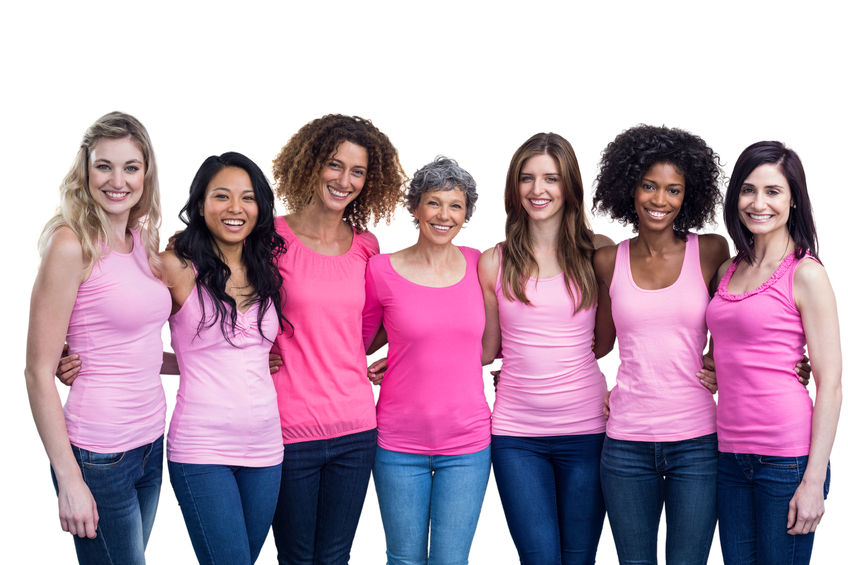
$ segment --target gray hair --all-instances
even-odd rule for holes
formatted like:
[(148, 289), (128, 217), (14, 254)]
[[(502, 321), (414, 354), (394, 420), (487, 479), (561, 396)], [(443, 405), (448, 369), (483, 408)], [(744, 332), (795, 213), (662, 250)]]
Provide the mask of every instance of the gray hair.
[[(437, 156), (435, 160), (420, 168), (414, 175), (410, 183), (406, 196), (406, 207), (413, 214), (418, 207), (424, 193), (434, 191), (450, 191), (454, 189), (460, 189), (466, 196), (466, 209), (465, 222), (469, 221), (473, 213), (478, 196), (476, 189), (476, 180), (454, 160), (443, 156)], [(417, 226), (419, 220), (415, 219), (415, 223)]]

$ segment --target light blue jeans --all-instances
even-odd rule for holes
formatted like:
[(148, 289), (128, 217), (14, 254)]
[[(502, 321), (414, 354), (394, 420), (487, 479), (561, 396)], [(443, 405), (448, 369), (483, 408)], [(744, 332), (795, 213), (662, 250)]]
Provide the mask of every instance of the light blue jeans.
[(475, 453), (459, 455), (424, 455), (391, 451), (377, 447), (373, 474), (386, 538), (388, 565), (467, 565), (472, 541), (476, 528), (490, 473), (490, 446)]

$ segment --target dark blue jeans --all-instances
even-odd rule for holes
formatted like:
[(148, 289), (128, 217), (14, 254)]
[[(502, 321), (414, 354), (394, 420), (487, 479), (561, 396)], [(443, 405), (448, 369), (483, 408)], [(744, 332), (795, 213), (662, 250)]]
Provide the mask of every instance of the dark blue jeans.
[(507, 523), (522, 565), (577, 565), (594, 563), (604, 519), (604, 507), (599, 477), (599, 462), (605, 434), (590, 434), (569, 436), (537, 437), (492, 436), (492, 465)]
[[(783, 565), (802, 565), (810, 562), (814, 538), (814, 533), (803, 535), (789, 535), (786, 527), (790, 501), (801, 481), (807, 464), (807, 457), (782, 457), (727, 453), (721, 452), (719, 456), (718, 489), (718, 509), (720, 540), (724, 562), (729, 565), (756, 564)], [(830, 473), (829, 467), (823, 490), (826, 498), (829, 489)]]
[(377, 433), (375, 429), (329, 439), (287, 444), (284, 458), (280, 491), (275, 515), (272, 523), (279, 565), (342, 565), (348, 563), (352, 544), (366, 494), (375, 457)]
[[(81, 565), (110, 564), (143, 565), (145, 561), (144, 553), (152, 528), (157, 508), (162, 478), (163, 437), (151, 443), (125, 452), (109, 453), (99, 453), (72, 446), (73, 453), (81, 470), (83, 478), (96, 502), (99, 519), (95, 539), (73, 537), (78, 560)], [(57, 482), (53, 474), (54, 488)]]
[(651, 442), (623, 441), (607, 437), (601, 459), (601, 478), (606, 506), (620, 564), (656, 564), (659, 521), (664, 504), (666, 515), (666, 562), (673, 565), (706, 564), (715, 530), (716, 516), (717, 434), (675, 442)]
[(200, 564), (251, 564), (256, 561), (267, 536), (275, 510), (281, 475), (281, 464), (264, 467), (251, 467), (205, 464), (190, 464), (168, 461), (170, 480), (181, 509), (197, 559)]

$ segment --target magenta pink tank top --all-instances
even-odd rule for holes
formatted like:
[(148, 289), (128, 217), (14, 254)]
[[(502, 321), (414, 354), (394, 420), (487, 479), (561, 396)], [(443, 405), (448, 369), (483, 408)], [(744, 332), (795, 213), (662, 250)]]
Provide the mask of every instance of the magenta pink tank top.
[(607, 425), (607, 436), (621, 440), (659, 442), (684, 440), (715, 433), (715, 403), (709, 391), (702, 386), (696, 374), (703, 366), (703, 355), (707, 338), (705, 315), (709, 297), (700, 266), (699, 242), (697, 234), (687, 234), (683, 263), (677, 280), (670, 286), (662, 289), (648, 290), (638, 287), (633, 279), (630, 264), (629, 239), (618, 244), (614, 272), (609, 291), (619, 350), (620, 364), (615, 385), (610, 395), (610, 415)]
[(87, 280), (80, 285), (68, 326), (67, 339), (70, 350), (84, 360), (79, 375), (70, 389), (64, 410), (68, 436), (73, 445), (96, 452), (107, 453), (126, 451), (153, 442), (164, 433), (166, 404), (160, 376), (162, 357), (161, 329), (170, 314), (171, 300), (167, 287), (152, 274), (141, 238), (136, 230), (132, 230), (133, 249), (128, 255), (112, 251), (95, 263)]
[(525, 290), (530, 306), (518, 300), (506, 300), (501, 287), (500, 270), (495, 288), (501, 329), (503, 362), (492, 417), (492, 434), (533, 437), (589, 434), (604, 432), (603, 400), (607, 390), (605, 379), (598, 366), (592, 348), (597, 305), (574, 313), (574, 303), (568, 292), (563, 274), (541, 279), (528, 279)]
[(268, 355), (279, 328), (275, 310), (270, 306), (260, 322), (266, 340), (259, 331), (258, 304), (252, 305), (245, 313), (237, 312), (237, 326), (227, 343), (218, 321), (210, 327), (204, 327), (197, 333), (198, 324), (201, 320), (200, 295), (203, 294), (207, 323), (214, 306), (211, 300), (195, 286), (182, 308), (170, 318), (171, 342), (177, 357), (181, 374), (175, 409), (170, 423), (167, 446), (168, 460), (181, 463), (234, 465), (252, 467), (277, 465), (283, 460), (283, 443), (276, 395), (268, 364)]
[(759, 288), (743, 294), (731, 294), (728, 290), (728, 283), (736, 269), (736, 263), (730, 264), (707, 311), (707, 321), (714, 340), (714, 351), (719, 389), (717, 416), (719, 450), (724, 452), (793, 457), (809, 454), (813, 405), (807, 389), (798, 381), (793, 368), (803, 354), (806, 341), (800, 315), (793, 297), (794, 272), (800, 262), (791, 253)]

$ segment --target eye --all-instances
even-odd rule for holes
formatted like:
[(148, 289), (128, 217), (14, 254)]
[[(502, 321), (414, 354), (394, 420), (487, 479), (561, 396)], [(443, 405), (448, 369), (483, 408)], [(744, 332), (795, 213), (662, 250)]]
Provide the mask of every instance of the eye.
[(98, 164), (100, 165), (96, 165), (95, 168), (100, 171), (107, 171), (111, 170), (110, 166), (105, 164)]
[(341, 166), (339, 163), (335, 162), (331, 162), (327, 164), (327, 167), (331, 169), (337, 170), (341, 168)]
[(226, 194), (222, 193), (216, 193), (213, 197), (213, 198), (221, 200), (225, 200), (228, 198)]
[(463, 209), (463, 206), (460, 204), (456, 203), (452, 205), (452, 208), (459, 210)]
[(254, 195), (245, 195), (243, 199), (249, 201), (255, 201), (256, 199)]
[(531, 175), (521, 174), (519, 177), (519, 182), (522, 183), (532, 182), (532, 180), (533, 180)]
[(439, 203), (434, 200), (429, 200), (427, 203), (428, 206), (439, 206)]
[(135, 173), (139, 171), (141, 167), (134, 165), (130, 165), (125, 168), (125, 170), (130, 173)]
[(753, 193), (753, 187), (743, 186), (740, 191), (741, 194), (748, 194)]
[(648, 183), (643, 183), (641, 187), (643, 191), (650, 191), (654, 190), (654, 186), (652, 184)]
[(365, 171), (360, 169), (354, 169), (351, 174), (356, 177), (361, 178), (365, 176)]
[(556, 183), (558, 180), (558, 178), (554, 176), (549, 176), (545, 179), (548, 183), (552, 184)]
[(766, 193), (770, 196), (776, 196), (780, 194), (780, 191), (776, 189), (771, 189)]
[(678, 188), (669, 188), (668, 190), (669, 194), (675, 195), (679, 195), (681, 192), (682, 191)]

